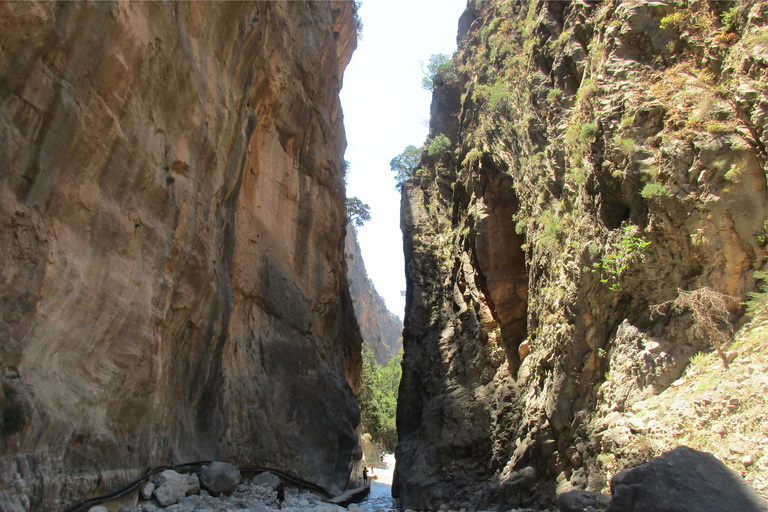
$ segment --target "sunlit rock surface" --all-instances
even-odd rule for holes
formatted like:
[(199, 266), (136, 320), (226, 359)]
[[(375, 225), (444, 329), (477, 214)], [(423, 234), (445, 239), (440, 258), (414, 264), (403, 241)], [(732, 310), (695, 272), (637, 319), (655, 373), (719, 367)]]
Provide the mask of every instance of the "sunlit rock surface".
[[(429, 139), (444, 134), (452, 144), (445, 152), (423, 152), (421, 167), (403, 187), (402, 212), (407, 282), (403, 372), (397, 416), (399, 440), (393, 489), (404, 507), (415, 509), (548, 506), (557, 494), (574, 488), (606, 493), (610, 477), (624, 466), (648, 460), (658, 448), (625, 449), (641, 431), (620, 414), (638, 402), (664, 391), (682, 375), (692, 355), (711, 348), (713, 332), (726, 336), (745, 311), (739, 303), (757, 288), (753, 272), (765, 267), (766, 174), (768, 45), (765, 37), (768, 9), (766, 1), (714, 2), (519, 2), (471, 0), (459, 24), (459, 47), (452, 72), (435, 81)], [(692, 315), (693, 301), (676, 312), (669, 303), (654, 313), (652, 307), (682, 297), (681, 290), (724, 299), (724, 316), (708, 327)], [(751, 444), (762, 444), (764, 422), (755, 431)], [(715, 308), (708, 305), (704, 317), (714, 318)]]
[(0, 359), (3, 419), (0, 462), (0, 509), (62, 509), (71, 499), (110, 490), (152, 466), (202, 459), (278, 467), (331, 489), (342, 489), (360, 454), (356, 432), (360, 414), (353, 395), (360, 369), (360, 341), (348, 292), (344, 256), (344, 191), (342, 157), (345, 144), (338, 90), (356, 41), (353, 2), (5, 2), (0, 4), (0, 247)]

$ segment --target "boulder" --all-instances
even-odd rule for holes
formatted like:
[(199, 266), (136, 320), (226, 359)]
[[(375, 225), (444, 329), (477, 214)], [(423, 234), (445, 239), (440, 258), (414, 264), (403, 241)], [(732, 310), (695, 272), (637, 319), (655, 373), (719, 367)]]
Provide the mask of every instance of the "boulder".
[(280, 481), (279, 477), (268, 471), (258, 475), (254, 477), (252, 481), (254, 485), (259, 485), (272, 490), (276, 489), (276, 488)]
[(743, 512), (765, 512), (768, 508), (768, 503), (740, 476), (711, 454), (681, 446), (653, 459), (647, 463), (618, 473), (611, 481), (612, 500), (607, 512), (719, 512), (727, 510)]
[(187, 496), (199, 494), (200, 490), (200, 480), (196, 474), (188, 474), (187, 477), (187, 482), (188, 486), (186, 492)]
[(187, 477), (172, 470), (165, 470), (159, 476), (155, 478), (154, 483), (156, 487), (153, 492), (155, 498), (161, 507), (167, 507), (176, 503), (186, 496), (186, 491), (188, 486)]
[(584, 490), (576, 489), (558, 494), (556, 500), (556, 504), (561, 512), (582, 512), (589, 507), (598, 510), (603, 510), (610, 502), (610, 496)]
[(204, 468), (200, 474), (200, 483), (202, 488), (206, 490), (212, 495), (217, 496), (223, 494), (229, 494), (233, 492), (241, 481), (241, 477), (239, 469), (234, 465), (217, 461), (212, 463)]
[(141, 498), (145, 500), (149, 500), (152, 496), (156, 486), (153, 482), (147, 482), (141, 487), (140, 494)]
[(202, 498), (196, 495), (192, 495), (181, 499), (178, 503), (179, 508), (179, 512), (194, 512), (202, 502)]

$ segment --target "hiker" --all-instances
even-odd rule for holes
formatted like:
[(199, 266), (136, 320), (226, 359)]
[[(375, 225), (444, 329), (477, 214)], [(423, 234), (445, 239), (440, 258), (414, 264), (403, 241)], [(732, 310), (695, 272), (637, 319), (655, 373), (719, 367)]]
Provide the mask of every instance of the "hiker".
[(367, 466), (364, 466), (363, 473), (363, 479), (364, 485), (367, 484), (368, 480), (368, 471)]
[(277, 491), (278, 509), (281, 509), (283, 501), (285, 500), (285, 489), (286, 485), (285, 481), (280, 481), (280, 482), (277, 487)]

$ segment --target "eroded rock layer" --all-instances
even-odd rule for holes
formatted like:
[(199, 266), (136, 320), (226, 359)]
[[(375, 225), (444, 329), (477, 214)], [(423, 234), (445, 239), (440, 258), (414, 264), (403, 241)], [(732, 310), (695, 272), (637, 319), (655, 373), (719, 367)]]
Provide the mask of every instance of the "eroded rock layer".
[(753, 0), (736, 2), (608, 1), (604, 2), (472, 1), (459, 23), (460, 45), (452, 66), (435, 74), (430, 139), (445, 135), (452, 145), (444, 152), (429, 140), (420, 167), (403, 186), (402, 215), (408, 284), (404, 336), (404, 361), (398, 416), (399, 440), (394, 488), (406, 508), (513, 506), (550, 501), (556, 491), (572, 487), (603, 491), (612, 472), (649, 454), (621, 449), (643, 426), (612, 423), (635, 403), (663, 390), (681, 376), (692, 354), (722, 343), (744, 311), (739, 302), (755, 289), (754, 271), (762, 269), (766, 260), (766, 154), (768, 106), (768, 2)]
[(360, 414), (353, 395), (360, 369), (360, 341), (348, 292), (344, 257), (344, 191), (342, 157), (345, 144), (338, 90), (356, 41), (353, 2), (5, 2), (0, 4), (0, 244), (5, 254), (0, 273), (0, 357), (3, 417), (0, 464), (0, 507), (4, 510), (59, 510), (73, 498), (109, 489), (155, 465), (209, 459), (277, 467), (333, 490), (342, 488), (360, 453), (356, 432)]

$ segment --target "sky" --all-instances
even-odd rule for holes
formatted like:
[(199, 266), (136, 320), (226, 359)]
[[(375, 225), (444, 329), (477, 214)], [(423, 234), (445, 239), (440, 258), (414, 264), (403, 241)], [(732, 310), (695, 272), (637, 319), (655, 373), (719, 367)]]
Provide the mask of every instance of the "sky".
[(431, 93), (421, 88), (422, 66), (435, 53), (452, 54), (456, 49), (456, 38), (459, 17), (466, 7), (467, 0), (363, 0), (359, 11), (363, 24), (362, 38), (344, 75), (341, 99), (348, 145), (345, 158), (350, 164), (347, 186), (347, 197), (355, 196), (370, 206), (372, 219), (358, 230), (358, 239), (368, 275), (390, 311), (403, 319), (406, 300), (400, 294), (405, 290), (404, 259), (399, 215), (400, 197), (389, 162), (409, 145), (420, 146), (427, 137)]

